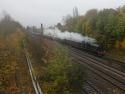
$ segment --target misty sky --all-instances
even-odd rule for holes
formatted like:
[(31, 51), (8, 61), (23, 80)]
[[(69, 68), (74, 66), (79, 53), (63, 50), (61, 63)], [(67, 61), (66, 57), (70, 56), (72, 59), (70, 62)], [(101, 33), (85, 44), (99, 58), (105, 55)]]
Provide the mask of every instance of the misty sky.
[(73, 7), (77, 6), (79, 10), (79, 14), (83, 14), (88, 10), (94, 8), (98, 9), (107, 8), (116, 8), (120, 6), (125, 5), (125, 0), (0, 0), (0, 12), (1, 14), (4, 10), (5, 11), (12, 16), (15, 20), (19, 21), (22, 25), (26, 26), (27, 25), (34, 26), (32, 25), (39, 26), (40, 26), (40, 23), (43, 23), (45, 25), (52, 25), (57, 23), (58, 22), (62, 21), (63, 16), (65, 16), (69, 14), (72, 14), (73, 8)]

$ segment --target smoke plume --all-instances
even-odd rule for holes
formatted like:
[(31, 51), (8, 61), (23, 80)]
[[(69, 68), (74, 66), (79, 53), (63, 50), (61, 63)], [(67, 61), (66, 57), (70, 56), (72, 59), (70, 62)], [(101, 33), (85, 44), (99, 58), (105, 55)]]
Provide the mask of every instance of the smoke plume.
[(92, 38), (86, 36), (82, 36), (82, 35), (78, 33), (70, 32), (66, 31), (62, 32), (58, 29), (57, 28), (55, 29), (45, 29), (44, 31), (44, 35), (47, 36), (54, 38), (63, 39), (69, 40), (77, 42), (83, 42), (81, 41), (92, 43), (96, 42), (96, 40)]

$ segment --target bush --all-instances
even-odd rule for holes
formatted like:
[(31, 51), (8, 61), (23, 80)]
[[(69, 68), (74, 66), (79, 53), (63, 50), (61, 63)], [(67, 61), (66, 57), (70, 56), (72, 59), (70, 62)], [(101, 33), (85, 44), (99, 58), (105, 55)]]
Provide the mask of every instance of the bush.
[(46, 94), (76, 94), (80, 93), (80, 92), (82, 88), (83, 82), (85, 81), (86, 77), (85, 71), (85, 67), (80, 65), (80, 64), (75, 63), (71, 63), (71, 61), (68, 55), (68, 50), (65, 48), (58, 45), (59, 46), (55, 46), (57, 47), (53, 52), (55, 53), (53, 57), (51, 59), (46, 69), (46, 71), (42, 79), (43, 79), (43, 89)]

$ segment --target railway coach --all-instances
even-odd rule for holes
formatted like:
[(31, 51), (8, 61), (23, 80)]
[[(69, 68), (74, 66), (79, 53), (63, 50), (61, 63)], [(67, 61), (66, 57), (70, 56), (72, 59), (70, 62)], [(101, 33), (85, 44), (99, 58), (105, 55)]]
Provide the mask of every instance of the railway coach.
[(87, 42), (83, 41), (81, 42), (77, 42), (69, 40), (62, 40), (62, 42), (66, 44), (81, 50), (84, 50), (92, 53), (97, 55), (98, 56), (104, 56), (105, 55), (105, 51), (102, 45), (97, 44), (96, 42), (94, 43)]

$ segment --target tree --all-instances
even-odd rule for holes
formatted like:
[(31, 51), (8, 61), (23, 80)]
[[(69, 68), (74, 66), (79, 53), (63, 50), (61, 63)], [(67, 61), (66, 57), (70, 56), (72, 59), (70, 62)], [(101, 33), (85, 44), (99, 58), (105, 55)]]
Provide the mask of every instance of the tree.
[(63, 29), (63, 25), (61, 23), (57, 23), (56, 27), (60, 30), (63, 31), (65, 31)]
[(64, 24), (67, 29), (68, 30), (73, 32), (77, 32), (83, 34), (83, 35), (95, 38), (98, 42), (99, 44), (103, 44), (104, 48), (108, 50), (113, 49), (115, 46), (116, 42), (121, 41), (123, 41), (125, 38), (125, 19), (124, 21), (125, 17), (125, 6), (121, 7), (120, 7), (116, 9), (111, 9), (113, 8), (108, 9), (104, 9), (99, 11), (95, 9), (92, 9), (86, 12), (86, 14), (82, 16), (78, 16), (77, 21), (76, 18), (72, 17), (71, 16), (66, 19), (65, 21), (66, 23)]
[(23, 31), (23, 29), (21, 25), (17, 22), (12, 19), (9, 15), (5, 15), (1, 21), (0, 22), (0, 93), (7, 94), (8, 94), (11, 87), (18, 88), (16, 87), (17, 83), (16, 84), (17, 80), (17, 78), (16, 74), (18, 69), (17, 65), (19, 64), (16, 62), (21, 62), (22, 58), (20, 60), (20, 58), (22, 55), (22, 42), (24, 38), (25, 34)]
[(57, 50), (56, 48), (54, 51), (53, 57), (51, 57), (51, 59), (48, 65), (46, 70), (47, 70), (43, 76), (42, 78), (43, 82), (43, 87), (45, 91), (43, 91), (47, 94), (76, 94), (81, 92), (82, 90), (82, 86), (84, 81), (86, 80), (85, 67), (80, 64), (71, 63), (69, 58), (68, 55), (66, 48), (58, 47), (58, 49), (56, 45)]

